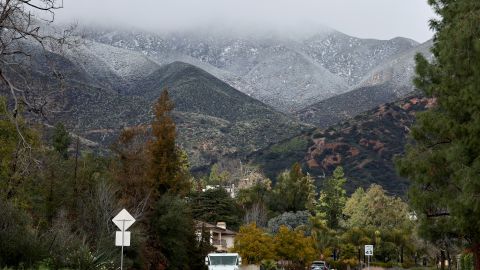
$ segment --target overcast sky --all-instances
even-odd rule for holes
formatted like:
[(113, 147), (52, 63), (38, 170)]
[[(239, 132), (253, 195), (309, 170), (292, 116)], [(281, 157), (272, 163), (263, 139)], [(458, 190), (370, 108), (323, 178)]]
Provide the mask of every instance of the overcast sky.
[(432, 38), (432, 33), (428, 27), (428, 20), (434, 16), (430, 7), (426, 4), (427, 0), (64, 0), (64, 8), (57, 13), (57, 20), (63, 23), (75, 21), (81, 24), (94, 24), (131, 26), (151, 31), (182, 30), (195, 27), (215, 24), (222, 25), (233, 25), (246, 28), (256, 28), (292, 31), (301, 31), (315, 25), (325, 25), (350, 35), (365, 38), (388, 39), (399, 36), (407, 37), (422, 42)]

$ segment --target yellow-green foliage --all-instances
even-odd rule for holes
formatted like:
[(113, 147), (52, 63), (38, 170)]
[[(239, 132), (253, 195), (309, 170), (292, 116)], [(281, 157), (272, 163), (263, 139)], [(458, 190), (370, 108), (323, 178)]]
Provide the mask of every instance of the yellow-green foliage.
[(317, 252), (315, 248), (315, 244), (313, 238), (309, 236), (305, 236), (303, 231), (299, 230), (295, 231), (294, 230), (290, 230), (285, 226), (281, 226), (278, 233), (274, 236), (274, 246), (277, 258), (281, 260), (288, 261), (293, 265), (288, 266), (292, 268), (304, 267), (313, 261), (317, 256)]
[(347, 227), (352, 227), (375, 228), (382, 230), (390, 230), (398, 228), (405, 228), (410, 226), (412, 222), (408, 219), (409, 213), (407, 204), (397, 197), (388, 196), (380, 185), (373, 184), (366, 192), (360, 187), (347, 201), (343, 213), (347, 218), (346, 223)]
[(239, 253), (243, 260), (247, 264), (259, 264), (265, 260), (271, 260), (275, 258), (274, 250), (272, 249), (273, 243), (273, 238), (260, 228), (257, 227), (255, 223), (250, 224), (242, 226), (240, 230), (235, 239), (235, 246), (234, 251)]

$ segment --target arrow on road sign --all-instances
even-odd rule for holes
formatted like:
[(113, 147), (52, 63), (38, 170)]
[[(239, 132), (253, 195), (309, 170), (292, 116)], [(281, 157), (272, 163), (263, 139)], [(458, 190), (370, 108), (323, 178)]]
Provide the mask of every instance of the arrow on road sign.
[(368, 256), (373, 256), (373, 245), (365, 245), (365, 255)]
[(113, 223), (122, 231), (124, 231), (128, 229), (136, 220), (135, 219), (126, 209), (123, 209), (112, 219)]

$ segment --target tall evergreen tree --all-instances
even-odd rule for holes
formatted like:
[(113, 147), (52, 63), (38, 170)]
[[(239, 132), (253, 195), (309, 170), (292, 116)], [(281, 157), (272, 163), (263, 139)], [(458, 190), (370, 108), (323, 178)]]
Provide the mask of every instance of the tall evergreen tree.
[(217, 222), (226, 222), (228, 227), (235, 230), (239, 228), (242, 221), (243, 212), (240, 206), (222, 187), (217, 189), (211, 189), (204, 192), (192, 193), (190, 196), (190, 206), (192, 210), (192, 214), (195, 219), (215, 224)]
[[(182, 197), (190, 191), (189, 167), (185, 153), (176, 146), (176, 127), (172, 117), (173, 103), (169, 97), (168, 90), (164, 89), (154, 107), (155, 117), (152, 123), (152, 139), (147, 143), (148, 162), (146, 175), (152, 186), (152, 193), (148, 205), (151, 209), (147, 210), (146, 223), (148, 238), (143, 253), (148, 269), (182, 269), (187, 269), (188, 262), (183, 262), (180, 258), (187, 256), (187, 250), (192, 244), (191, 239), (196, 240), (191, 219), (191, 215), (188, 211), (178, 212), (178, 222), (174, 222), (175, 212), (166, 211), (165, 206), (169, 200), (178, 202), (178, 205), (171, 205), (176, 207), (183, 204)], [(176, 242), (174, 238), (165, 238), (162, 232), (170, 231), (177, 234), (177, 226), (184, 226), (183, 238)], [(169, 247), (173, 242), (175, 246)]]
[(190, 250), (195, 248), (198, 243), (195, 235), (194, 226), (190, 210), (186, 202), (176, 196), (165, 194), (156, 204), (152, 221), (152, 228), (151, 232), (158, 236), (159, 249), (164, 257), (165, 269), (178, 270), (185, 270), (192, 269), (190, 266), (192, 258)]
[(417, 68), (416, 86), (427, 95), (436, 99), (436, 106), (428, 111), (418, 115), (416, 124), (411, 133), (414, 142), (407, 146), (406, 154), (397, 163), (401, 175), (411, 180), (410, 200), (420, 222), (423, 235), (433, 240), (443, 237), (462, 239), (474, 253), (476, 258), (476, 269), (480, 270), (480, 187), (480, 26), (480, 0), (428, 0), (430, 4), (439, 16), (438, 20), (431, 21), (431, 27), (436, 31), (433, 48), (434, 60), (430, 63), (420, 55), (416, 56)]
[(342, 211), (345, 205), (346, 201), (346, 192), (344, 186), (347, 180), (345, 177), (343, 168), (340, 166), (335, 169), (332, 177), (327, 178), (324, 184), (320, 195), (317, 209), (320, 214), (326, 218), (327, 223), (328, 227), (334, 229), (338, 229), (340, 220), (342, 216)]
[(55, 127), (53, 137), (53, 146), (56, 152), (57, 151), (64, 159), (68, 159), (68, 147), (70, 146), (71, 142), (71, 138), (68, 132), (65, 127), (62, 123), (59, 123), (55, 125)]
[(185, 161), (182, 157), (182, 153), (176, 145), (176, 126), (171, 115), (174, 105), (169, 96), (168, 91), (166, 88), (161, 94), (155, 106), (155, 118), (152, 124), (152, 131), (153, 139), (149, 142), (148, 147), (150, 158), (148, 173), (148, 177), (152, 180), (158, 196), (169, 192), (179, 194), (189, 192), (188, 170), (188, 166), (186, 166)]
[(116, 142), (112, 145), (112, 149), (116, 156), (115, 161), (111, 167), (115, 181), (119, 185), (119, 189), (118, 193), (121, 205), (128, 209), (134, 213), (141, 213), (144, 205), (148, 203), (148, 196), (152, 193), (153, 185), (153, 180), (146, 176), (148, 161), (145, 142), (149, 135), (146, 127), (135, 127), (123, 130)]

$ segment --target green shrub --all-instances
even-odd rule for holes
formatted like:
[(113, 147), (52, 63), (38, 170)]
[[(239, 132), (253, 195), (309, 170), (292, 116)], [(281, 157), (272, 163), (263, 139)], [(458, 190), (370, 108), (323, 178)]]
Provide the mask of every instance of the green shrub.
[(474, 257), (472, 253), (469, 253), (461, 255), (460, 264), (460, 269), (463, 270), (474, 270)]
[(277, 263), (273, 260), (265, 260), (263, 261), (262, 262), (260, 268), (262, 270), (277, 270)]
[(415, 266), (414, 262), (408, 261), (404, 261), (401, 265), (402, 268), (406, 269), (410, 269)]
[(308, 141), (303, 137), (296, 137), (292, 139), (275, 145), (271, 147), (270, 151), (273, 153), (279, 154), (292, 152), (303, 151), (308, 147)]
[(31, 223), (32, 223), (30, 218), (25, 212), (25, 211), (14, 206), (11, 203), (0, 200), (0, 216), (2, 217), (0, 220), (0, 267), (12, 267), (17, 268), (21, 266), (24, 268), (32, 267), (39, 261), (46, 257), (46, 253), (38, 236)]

